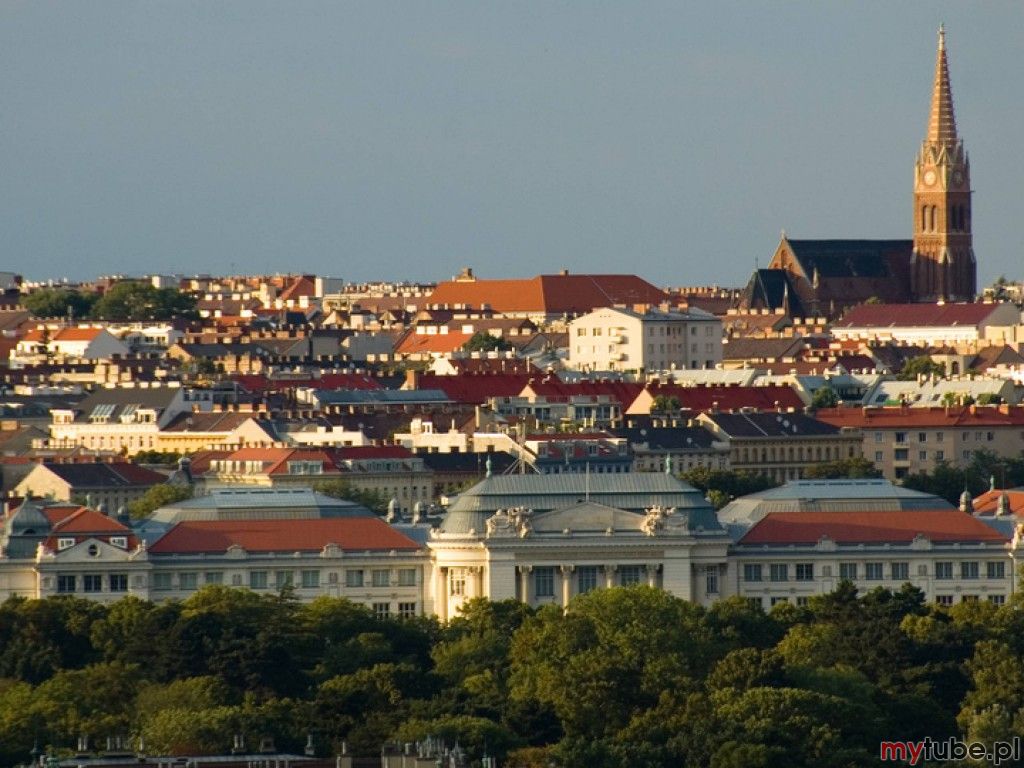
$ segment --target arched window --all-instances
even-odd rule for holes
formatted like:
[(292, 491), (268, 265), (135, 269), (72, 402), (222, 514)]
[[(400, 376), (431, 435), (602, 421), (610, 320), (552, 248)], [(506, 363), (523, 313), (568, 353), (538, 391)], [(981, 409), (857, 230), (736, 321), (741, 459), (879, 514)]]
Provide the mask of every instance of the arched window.
[(938, 224), (937, 223), (937, 206), (932, 205), (930, 211), (930, 222), (931, 226), (930, 228), (933, 232), (937, 231)]
[(921, 231), (928, 231), (927, 215), (928, 211), (928, 206), (922, 206), (921, 211), (921, 223), (920, 225)]

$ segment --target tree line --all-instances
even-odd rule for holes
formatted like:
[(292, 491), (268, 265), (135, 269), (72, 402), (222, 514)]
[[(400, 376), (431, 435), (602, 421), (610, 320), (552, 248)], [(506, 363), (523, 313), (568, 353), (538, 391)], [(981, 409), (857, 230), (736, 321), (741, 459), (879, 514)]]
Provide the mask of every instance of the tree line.
[(444, 626), (431, 618), (378, 618), (362, 606), (327, 596), (303, 605), (286, 592), (274, 596), (210, 585), (183, 602), (152, 603), (129, 597), (108, 606), (76, 598), (10, 599), (0, 607), (0, 764), (26, 760), (33, 745), (64, 750), (81, 735), (143, 737), (149, 753), (224, 753), (239, 734), (253, 747), (269, 735), (281, 750), (301, 750), (311, 733), (318, 753), (329, 756), (345, 742), (354, 754), (376, 755), (383, 743), (436, 736), (462, 745), (476, 765), (486, 752), (507, 766), (665, 767), (697, 764), (713, 768), (869, 766), (877, 764), (879, 741), (958, 737), (984, 741), (1008, 738), (1024, 730), (1024, 601), (1015, 596), (1006, 606), (964, 601), (948, 609), (926, 604), (920, 591), (908, 585), (896, 592), (877, 589), (861, 595), (846, 581), (830, 594), (810, 599), (807, 605), (777, 604), (769, 614), (736, 597), (705, 608), (645, 586), (594, 591), (576, 598), (566, 612), (552, 605), (535, 611), (517, 602), (470, 601), (460, 616)]
[(66, 288), (44, 288), (33, 291), (22, 299), (22, 303), (34, 316), (42, 318), (65, 318), (70, 315), (75, 319), (92, 319), (116, 322), (166, 320), (176, 317), (193, 318), (195, 314), (196, 300), (194, 296), (174, 288), (157, 288), (149, 283), (134, 281), (121, 281), (102, 293)]

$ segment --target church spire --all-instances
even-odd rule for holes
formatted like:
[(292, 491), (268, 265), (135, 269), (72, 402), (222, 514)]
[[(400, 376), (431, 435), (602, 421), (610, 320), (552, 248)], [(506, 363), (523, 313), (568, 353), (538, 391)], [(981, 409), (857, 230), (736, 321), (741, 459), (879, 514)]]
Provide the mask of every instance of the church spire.
[(938, 47), (927, 142), (951, 147), (957, 143), (957, 135), (946, 52), (944, 27), (940, 25), (938, 36)]

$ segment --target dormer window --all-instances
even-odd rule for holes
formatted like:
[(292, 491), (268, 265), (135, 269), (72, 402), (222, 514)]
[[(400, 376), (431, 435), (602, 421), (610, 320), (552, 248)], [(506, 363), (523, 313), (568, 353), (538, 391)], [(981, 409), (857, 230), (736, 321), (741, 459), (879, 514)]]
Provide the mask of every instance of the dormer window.
[(123, 549), (127, 549), (127, 537), (123, 536), (113, 536), (109, 538), (109, 543), (113, 546)]
[(64, 550), (74, 546), (77, 540), (73, 537), (59, 537), (57, 543), (58, 552)]

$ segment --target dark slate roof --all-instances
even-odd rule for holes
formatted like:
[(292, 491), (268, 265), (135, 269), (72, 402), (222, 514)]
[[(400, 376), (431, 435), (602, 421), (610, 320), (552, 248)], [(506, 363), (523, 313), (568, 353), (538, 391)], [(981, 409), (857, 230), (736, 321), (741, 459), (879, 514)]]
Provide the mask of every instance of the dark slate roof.
[(76, 406), (80, 419), (87, 420), (97, 406), (115, 406), (108, 417), (111, 422), (116, 422), (125, 407), (134, 405), (143, 408), (161, 411), (169, 406), (175, 398), (182, 390), (177, 387), (157, 386), (155, 387), (104, 387), (93, 392)]
[(716, 438), (711, 432), (702, 427), (639, 427), (637, 428), (621, 428), (611, 430), (616, 436), (626, 438), (635, 451), (640, 446), (646, 446), (647, 451), (694, 452), (706, 452), (711, 450)]
[(478, 473), (482, 476), (485, 471), (488, 457), (491, 461), (491, 469), (493, 474), (502, 474), (516, 463), (515, 457), (505, 452), (477, 453), (452, 452), (454, 453), (417, 453), (416, 456), (422, 459), (426, 467), (436, 472), (448, 473), (455, 472)]
[(760, 413), (710, 413), (705, 415), (710, 419), (730, 437), (798, 437), (836, 435), (840, 428), (800, 413), (758, 412)]
[(761, 268), (755, 270), (743, 292), (742, 305), (748, 307), (762, 307), (774, 310), (784, 307), (788, 299), (790, 315), (796, 317), (808, 316), (790, 280), (788, 273), (782, 269)]
[(902, 257), (909, 260), (912, 252), (912, 240), (787, 240), (792, 252), (810, 280), (816, 268), (821, 278), (863, 277), (870, 278), (882, 278), (893, 276), (889, 260), (895, 257)]
[(124, 462), (118, 463), (68, 463), (44, 462), (43, 466), (66, 483), (72, 488), (146, 488), (166, 481), (167, 477), (162, 474), (137, 465)]
[(396, 405), (419, 404), (444, 404), (452, 402), (444, 391), (439, 389), (407, 390), (382, 390), (357, 390), (317, 391), (313, 396), (320, 405)]

